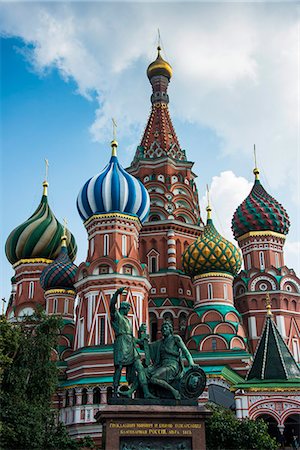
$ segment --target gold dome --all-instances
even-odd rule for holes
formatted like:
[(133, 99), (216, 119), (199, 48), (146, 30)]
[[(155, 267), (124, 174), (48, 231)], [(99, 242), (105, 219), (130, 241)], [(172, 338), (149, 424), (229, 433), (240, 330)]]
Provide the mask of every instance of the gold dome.
[(147, 75), (150, 81), (153, 76), (157, 76), (162, 75), (168, 78), (169, 80), (172, 76), (172, 68), (169, 63), (164, 60), (161, 56), (160, 51), (161, 53), (161, 47), (159, 46), (157, 47), (158, 53), (156, 60), (151, 63), (148, 67), (147, 71)]

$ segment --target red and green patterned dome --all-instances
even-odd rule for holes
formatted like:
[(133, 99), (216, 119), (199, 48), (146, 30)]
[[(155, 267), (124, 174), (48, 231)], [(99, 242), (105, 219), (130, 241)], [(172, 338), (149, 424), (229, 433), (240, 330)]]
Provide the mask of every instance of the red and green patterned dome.
[(48, 266), (44, 269), (41, 275), (40, 279), (41, 285), (44, 290), (55, 289), (61, 288), (62, 289), (69, 289), (74, 290), (75, 274), (76, 276), (77, 267), (71, 260), (68, 254), (68, 250), (66, 244), (66, 236), (63, 236), (61, 250), (59, 256)]
[(220, 234), (216, 229), (210, 216), (211, 208), (207, 207), (208, 214), (207, 223), (202, 234), (196, 241), (189, 245), (183, 254), (182, 261), (183, 269), (185, 273), (193, 277), (202, 274), (212, 272), (225, 272), (235, 276), (241, 268), (241, 256), (239, 250), (230, 242), (220, 235)]
[(286, 235), (288, 233), (290, 224), (289, 217), (285, 209), (278, 201), (268, 194), (260, 182), (258, 169), (254, 169), (255, 178), (256, 177), (254, 185), (250, 193), (237, 209), (234, 214), (232, 221), (232, 230), (236, 239), (251, 231), (270, 231)]

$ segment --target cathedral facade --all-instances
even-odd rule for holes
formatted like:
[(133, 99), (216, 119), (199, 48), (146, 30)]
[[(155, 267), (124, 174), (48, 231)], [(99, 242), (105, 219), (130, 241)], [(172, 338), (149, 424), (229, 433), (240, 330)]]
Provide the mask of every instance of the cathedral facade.
[[(33, 215), (11, 232), (6, 243), (6, 254), (15, 271), (7, 316), (12, 322), (33, 313), (38, 303), (50, 314), (63, 315), (64, 327), (54, 354), (60, 371), (60, 383), (54, 403), (73, 437), (91, 435), (98, 442), (101, 438), (101, 431), (93, 416), (106, 405), (112, 391), (114, 334), (110, 323), (109, 302), (114, 292), (121, 287), (127, 288), (121, 297), (132, 305), (129, 315), (135, 336), (141, 324), (145, 322), (152, 341), (160, 338), (162, 321), (172, 321), (174, 332), (183, 338), (195, 361), (207, 373), (207, 387), (199, 402), (213, 401), (235, 410), (238, 417), (263, 418), (282, 436), (288, 423), (296, 423), (300, 410), (300, 279), (284, 264), (284, 245), (290, 222), (284, 207), (266, 191), (260, 181), (258, 167), (254, 169), (254, 183), (251, 192), (233, 214), (232, 227), (237, 244), (231, 243), (220, 234), (214, 225), (212, 208), (208, 200), (205, 217), (200, 212), (193, 165), (181, 147), (170, 117), (168, 88), (173, 68), (162, 58), (159, 46), (157, 59), (149, 65), (147, 73), (152, 89), (150, 114), (142, 139), (129, 168), (124, 169), (118, 159), (116, 139), (111, 142), (111, 159), (101, 172), (91, 176), (80, 191), (77, 200), (77, 208), (87, 232), (88, 246), (87, 258), (77, 267), (74, 263), (77, 248), (74, 236), (58, 222), (48, 203), (48, 183), (44, 181), (42, 199)], [(269, 306), (266, 317), (266, 298)]]

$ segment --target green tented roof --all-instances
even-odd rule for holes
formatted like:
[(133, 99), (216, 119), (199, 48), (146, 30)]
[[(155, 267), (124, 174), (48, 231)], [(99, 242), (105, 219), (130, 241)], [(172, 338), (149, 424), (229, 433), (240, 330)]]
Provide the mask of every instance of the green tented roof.
[(263, 332), (255, 353), (253, 364), (246, 377), (246, 381), (259, 380), (263, 381), (278, 380), (283, 380), (300, 379), (300, 369), (279, 331), (271, 316), (267, 316), (267, 317)]

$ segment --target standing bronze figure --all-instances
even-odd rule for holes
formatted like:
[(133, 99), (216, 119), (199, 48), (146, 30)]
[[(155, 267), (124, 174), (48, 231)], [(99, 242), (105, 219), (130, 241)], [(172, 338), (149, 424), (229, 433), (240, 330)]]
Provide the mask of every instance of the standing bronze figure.
[(113, 394), (115, 398), (118, 394), (118, 390), (123, 367), (126, 367), (126, 380), (131, 384), (137, 379), (142, 389), (145, 398), (154, 398), (154, 396), (149, 392), (146, 374), (136, 347), (136, 340), (133, 335), (132, 325), (127, 316), (130, 309), (130, 304), (127, 302), (121, 302), (119, 310), (116, 307), (117, 300), (120, 293), (121, 295), (125, 288), (120, 288), (113, 295), (110, 302), (110, 310), (112, 326), (115, 333), (114, 352), (114, 359), (115, 371), (113, 381)]

